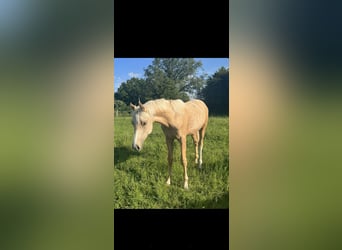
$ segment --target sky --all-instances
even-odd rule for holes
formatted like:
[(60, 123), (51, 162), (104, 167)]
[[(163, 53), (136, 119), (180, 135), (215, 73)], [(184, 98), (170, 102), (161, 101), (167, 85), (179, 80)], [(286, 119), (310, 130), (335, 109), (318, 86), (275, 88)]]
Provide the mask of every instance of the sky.
[[(154, 58), (114, 58), (114, 87), (115, 93), (117, 90), (123, 81), (124, 82), (133, 77), (144, 77), (144, 70), (147, 66), (151, 64)], [(229, 67), (229, 58), (193, 58), (197, 61), (200, 60), (203, 65), (204, 73), (211, 75), (217, 71), (221, 67)]]

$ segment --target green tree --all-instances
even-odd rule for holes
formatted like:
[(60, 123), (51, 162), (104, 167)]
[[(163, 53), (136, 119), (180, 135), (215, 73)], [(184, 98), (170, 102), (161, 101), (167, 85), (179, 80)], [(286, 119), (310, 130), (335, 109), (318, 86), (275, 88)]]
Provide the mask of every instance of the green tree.
[(196, 61), (191, 58), (155, 58), (151, 64), (144, 71), (145, 78), (132, 78), (121, 84), (116, 93), (115, 94), (115, 98), (129, 104), (130, 102), (137, 103), (139, 99), (143, 102), (154, 99), (162, 98), (171, 99), (181, 99), (185, 101), (189, 100), (190, 96), (197, 96), (200, 92), (205, 82), (205, 75), (198, 76), (198, 71), (202, 66), (202, 61)]
[(201, 92), (200, 96), (206, 103), (209, 109), (210, 114), (221, 115), (229, 115), (229, 70), (222, 67), (212, 75), (207, 81), (206, 85)]
[(120, 112), (121, 113), (124, 112), (129, 112), (131, 110), (129, 106), (127, 105), (126, 104), (126, 103), (121, 100), (116, 100), (115, 98), (114, 103), (114, 107), (115, 115), (118, 116)]
[(202, 66), (202, 62), (194, 60), (193, 58), (155, 58), (152, 63), (145, 70), (146, 83), (151, 91), (151, 96), (148, 96), (152, 99), (160, 98), (175, 99), (179, 98), (185, 101), (189, 100), (189, 95), (197, 95), (200, 91), (204, 83), (204, 76), (197, 76), (197, 72)]
[(117, 100), (121, 100), (128, 105), (131, 102), (135, 102), (139, 99), (143, 102), (144, 102), (150, 98), (147, 98), (150, 92), (146, 87), (146, 82), (144, 79), (138, 78), (132, 78), (126, 81), (127, 82), (122, 83), (115, 94), (115, 99)]

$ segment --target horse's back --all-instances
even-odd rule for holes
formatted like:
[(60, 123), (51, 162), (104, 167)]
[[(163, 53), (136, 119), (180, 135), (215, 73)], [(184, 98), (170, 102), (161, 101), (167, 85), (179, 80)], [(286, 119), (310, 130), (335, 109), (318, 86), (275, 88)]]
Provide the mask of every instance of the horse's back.
[(201, 114), (205, 116), (206, 117), (208, 117), (208, 112), (209, 114), (208, 108), (204, 102), (198, 99), (194, 99), (187, 102), (186, 103), (189, 108), (198, 114)]
[(208, 108), (204, 102), (200, 100), (196, 99), (194, 99), (185, 103), (186, 105), (187, 114), (189, 118), (189, 128), (192, 130), (198, 130), (202, 128), (207, 125), (208, 119), (208, 115), (209, 113)]

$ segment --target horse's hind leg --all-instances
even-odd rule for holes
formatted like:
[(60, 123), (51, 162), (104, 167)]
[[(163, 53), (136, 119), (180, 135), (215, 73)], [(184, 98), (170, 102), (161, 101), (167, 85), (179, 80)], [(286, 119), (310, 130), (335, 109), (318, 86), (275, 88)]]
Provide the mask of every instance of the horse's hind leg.
[(186, 136), (182, 136), (180, 140), (181, 144), (181, 154), (183, 167), (184, 173), (184, 189), (188, 189), (188, 183), (187, 166), (186, 149)]
[(171, 174), (172, 170), (173, 156), (173, 143), (174, 139), (172, 138), (170, 138), (166, 137), (166, 141), (168, 150), (168, 173), (169, 175), (166, 183), (168, 184), (166, 185), (170, 185), (171, 183)]
[(193, 141), (194, 141), (195, 151), (195, 164), (198, 164), (198, 160), (199, 156), (198, 152), (199, 138), (199, 131), (196, 132), (196, 133), (192, 135)]
[(207, 125), (206, 123), (202, 129), (200, 129), (199, 134), (199, 159), (198, 166), (201, 170), (202, 164), (202, 157), (203, 145), (204, 137), (206, 130)]

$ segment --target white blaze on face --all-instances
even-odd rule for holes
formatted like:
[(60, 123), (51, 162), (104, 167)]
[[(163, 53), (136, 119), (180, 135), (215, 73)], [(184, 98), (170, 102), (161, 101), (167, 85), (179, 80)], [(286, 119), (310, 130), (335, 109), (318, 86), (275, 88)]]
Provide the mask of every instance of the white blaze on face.
[(138, 128), (137, 130), (139, 119), (139, 113), (137, 112), (133, 115), (132, 122), (134, 129), (134, 133), (133, 140), (132, 144), (135, 145), (136, 145), (138, 134)]
[(148, 113), (144, 112), (137, 112), (133, 114), (132, 118), (132, 122), (134, 129), (134, 133), (132, 145), (133, 149), (140, 151), (144, 142), (147, 137), (152, 131), (153, 126), (152, 123), (153, 123), (151, 117)]

